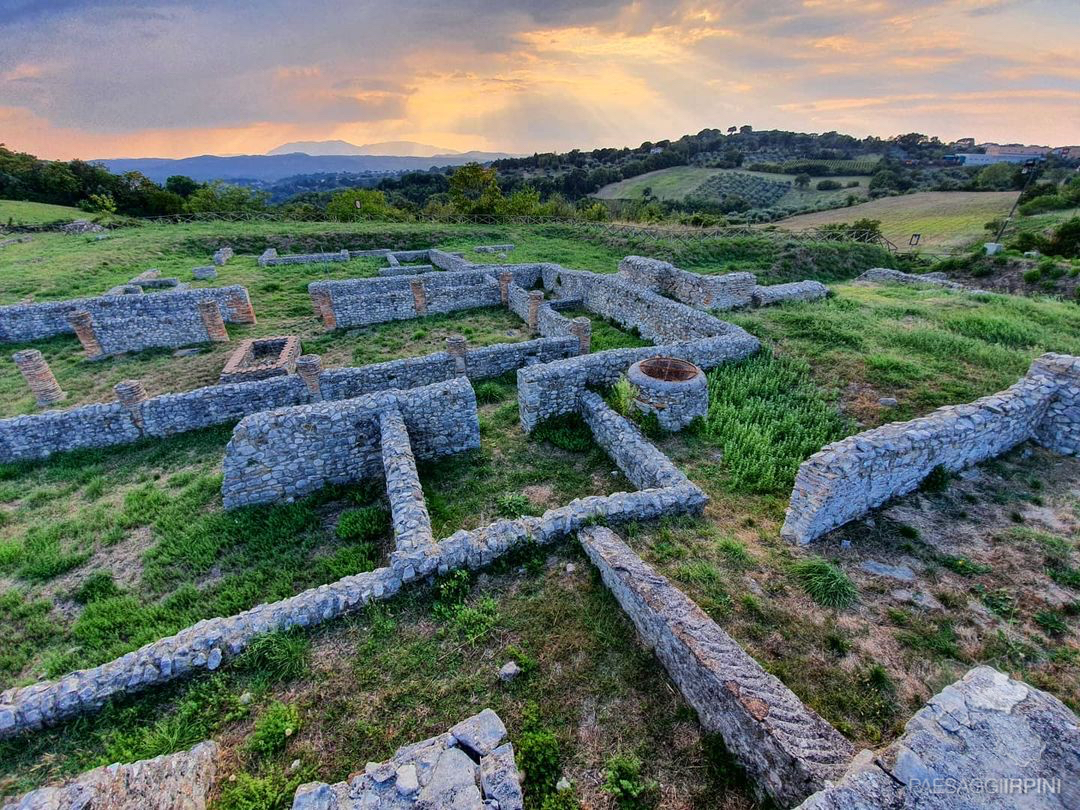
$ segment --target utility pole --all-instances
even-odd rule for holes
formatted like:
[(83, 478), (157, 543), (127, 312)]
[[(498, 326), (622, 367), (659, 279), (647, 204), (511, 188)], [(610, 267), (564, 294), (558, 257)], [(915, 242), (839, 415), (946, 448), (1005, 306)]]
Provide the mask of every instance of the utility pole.
[(1020, 199), (1027, 190), (1038, 173), (1037, 170), (1037, 161), (1031, 160), (1025, 163), (1021, 173), (1027, 175), (1027, 179), (1020, 193), (1014, 203), (1008, 215), (1002, 223), (995, 236), (994, 242), (999, 243), (1002, 236), (1012, 219), (1017, 209)]

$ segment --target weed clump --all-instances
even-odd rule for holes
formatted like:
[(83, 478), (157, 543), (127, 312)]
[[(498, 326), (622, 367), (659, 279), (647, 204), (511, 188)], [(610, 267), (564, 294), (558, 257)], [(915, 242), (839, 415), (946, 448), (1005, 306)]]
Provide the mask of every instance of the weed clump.
[(617, 755), (608, 760), (605, 770), (604, 792), (612, 796), (619, 810), (648, 810), (656, 805), (658, 797), (658, 783), (642, 776), (642, 762), (635, 757)]
[(798, 561), (791, 569), (794, 577), (813, 600), (823, 606), (838, 609), (845, 609), (855, 602), (858, 596), (857, 588), (850, 578), (839, 568), (829, 561), (819, 558)]
[(289, 739), (300, 727), (299, 712), (295, 706), (275, 701), (256, 720), (253, 731), (244, 748), (256, 758), (268, 756), (284, 749)]

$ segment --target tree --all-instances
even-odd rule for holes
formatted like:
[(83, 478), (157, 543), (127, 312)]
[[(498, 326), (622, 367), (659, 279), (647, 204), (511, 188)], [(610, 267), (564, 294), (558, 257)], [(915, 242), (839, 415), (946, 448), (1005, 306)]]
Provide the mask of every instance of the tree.
[(188, 198), (185, 207), (188, 212), (243, 212), (247, 213), (265, 211), (267, 206), (268, 193), (255, 191), (244, 187), (227, 184), (221, 181), (214, 181), (201, 187)]
[(200, 188), (201, 184), (189, 177), (181, 175), (175, 175), (167, 178), (164, 186), (165, 190), (176, 194), (185, 199)]
[(975, 181), (977, 187), (982, 189), (997, 190), (1009, 190), (1015, 186), (1018, 171), (1015, 165), (1007, 163), (994, 163), (981, 169), (976, 176)]
[(470, 163), (460, 167), (450, 176), (449, 191), (450, 200), (457, 213), (467, 216), (487, 216), (496, 215), (503, 200), (502, 194), (497, 182), (495, 169), (486, 169), (477, 163)]
[(811, 176), (806, 173), (801, 173), (795, 176), (794, 181), (795, 186), (802, 189), (806, 189), (809, 185), (811, 181)]
[(389, 205), (383, 192), (371, 189), (350, 189), (335, 194), (327, 205), (326, 212), (329, 218), (335, 221), (392, 220), (401, 219), (401, 212)]

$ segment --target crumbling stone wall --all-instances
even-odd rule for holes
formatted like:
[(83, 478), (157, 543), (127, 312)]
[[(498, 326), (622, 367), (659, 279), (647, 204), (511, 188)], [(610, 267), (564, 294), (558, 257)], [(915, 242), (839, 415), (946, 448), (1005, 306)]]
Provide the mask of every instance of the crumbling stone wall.
[(258, 265), (263, 267), (272, 266), (315, 263), (346, 262), (350, 260), (350, 252), (344, 249), (340, 251), (306, 254), (279, 255), (275, 248), (268, 248), (257, 260)]
[(968, 288), (956, 282), (949, 281), (943, 273), (911, 274), (888, 268), (870, 268), (857, 277), (853, 283), (860, 284), (893, 284), (909, 286), (936, 286), (958, 291), (983, 292)]
[(438, 736), (400, 748), (391, 759), (383, 763), (368, 763), (365, 768), (347, 781), (331, 785), (324, 783), (306, 783), (297, 789), (291, 810), (443, 810), (460, 809), (523, 810), (524, 806), (520, 775), (504, 724), (493, 710), (485, 709)]
[(690, 599), (647, 565), (608, 528), (592, 526), (577, 533), (582, 546), (647, 646), (653, 650), (689, 704), (694, 708), (704, 729), (721, 735), (729, 751), (747, 771), (758, 788), (784, 807), (802, 800), (842, 774), (852, 758), (853, 747), (839, 732), (806, 706), (776, 678), (768, 673)]
[(831, 443), (800, 465), (781, 535), (792, 542), (804, 544), (894, 498), (912, 491), (938, 466), (953, 472), (999, 455), (1029, 438), (1066, 455), (1080, 453), (1080, 358), (1048, 353), (1034, 361), (1026, 376), (1008, 389), (965, 405), (940, 407), (928, 416), (906, 422), (889, 424)]
[(628, 281), (646, 288), (655, 293), (668, 296), (691, 306), (709, 310), (728, 310), (750, 306), (756, 278), (752, 273), (738, 272), (720, 275), (705, 275), (684, 271), (667, 262), (639, 256), (626, 256), (619, 264), (619, 274)]
[(822, 283), (812, 280), (805, 280), (791, 283), (763, 286), (754, 286), (752, 296), (752, 303), (754, 307), (759, 307), (788, 302), (798, 301), (803, 302), (821, 300), (828, 296), (828, 288)]
[(862, 751), (841, 779), (807, 799), (798, 810), (942, 810), (1019, 807), (1058, 810), (1080, 807), (1080, 719), (1057, 698), (987, 666), (978, 666), (931, 698), (907, 723), (903, 735), (880, 753)]
[(96, 808), (104, 810), (206, 810), (214, 783), (220, 751), (216, 743), (205, 740), (189, 750), (130, 763), (102, 766), (86, 772), (61, 787), (46, 787), (35, 790), (3, 805), (3, 810), (78, 810)]
[(242, 285), (166, 292), (150, 296), (132, 295), (106, 296), (0, 307), (0, 342), (23, 342), (74, 332), (67, 318), (73, 312), (89, 312), (106, 353), (136, 350), (153, 346), (178, 346), (207, 339), (197, 311), (198, 302), (210, 300), (216, 302), (226, 323), (255, 323), (255, 317), (247, 291)]
[(524, 430), (531, 432), (541, 421), (577, 410), (583, 393), (590, 387), (612, 386), (634, 362), (652, 357), (665, 356), (686, 360), (704, 369), (712, 368), (723, 363), (741, 360), (757, 352), (761, 346), (758, 340), (740, 328), (726, 323), (730, 331), (717, 337), (650, 347), (610, 350), (519, 369), (517, 376), (520, 421)]
[(383, 474), (383, 461), (380, 446), (380, 417), (384, 411), (400, 409), (416, 458), (425, 460), (466, 451), (480, 446), (475, 395), (467, 379), (459, 378), (409, 390), (392, 390), (351, 399), (265, 411), (248, 416), (237, 425), (225, 452), (223, 491), (225, 508), (290, 499), (307, 494), (328, 484), (354, 481)]

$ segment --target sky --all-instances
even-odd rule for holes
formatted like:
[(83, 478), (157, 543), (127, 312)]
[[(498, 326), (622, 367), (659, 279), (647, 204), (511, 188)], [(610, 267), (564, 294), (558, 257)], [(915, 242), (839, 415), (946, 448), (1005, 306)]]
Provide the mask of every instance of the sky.
[(883, 136), (917, 131), (952, 139), (1061, 145), (1080, 144), (1080, 0), (670, 0), (438, 0), (0, 0), (0, 143), (50, 159), (256, 154), (293, 140), (343, 139), (357, 144), (408, 139), (458, 150), (479, 149), (519, 153), (629, 145), (730, 125)]

